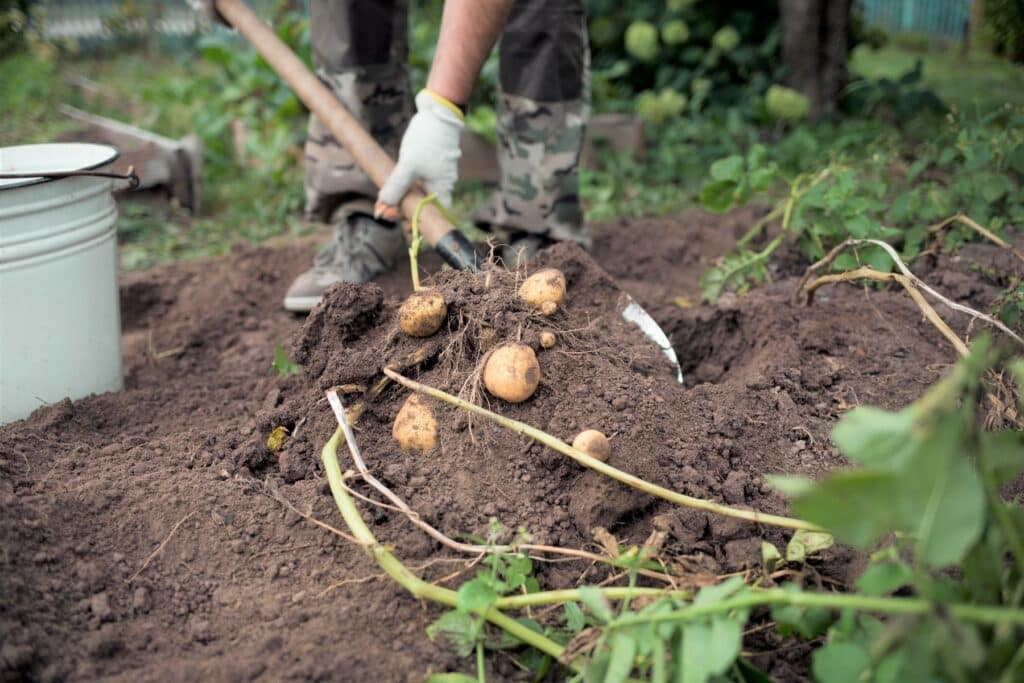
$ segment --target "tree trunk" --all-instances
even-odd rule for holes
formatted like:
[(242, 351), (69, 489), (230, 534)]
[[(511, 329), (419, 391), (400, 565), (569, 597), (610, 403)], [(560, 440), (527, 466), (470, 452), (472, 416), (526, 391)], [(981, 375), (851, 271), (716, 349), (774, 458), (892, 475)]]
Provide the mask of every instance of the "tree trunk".
[(967, 34), (964, 44), (965, 48), (965, 53), (970, 49), (979, 47), (981, 34), (984, 24), (984, 17), (985, 11), (984, 4), (984, 0), (974, 0), (971, 7), (970, 17)]
[(782, 59), (789, 72), (788, 85), (808, 97), (812, 119), (836, 112), (841, 93), (847, 82), (846, 62), (849, 49), (849, 19), (852, 0), (780, 0), (780, 21), (782, 33)]

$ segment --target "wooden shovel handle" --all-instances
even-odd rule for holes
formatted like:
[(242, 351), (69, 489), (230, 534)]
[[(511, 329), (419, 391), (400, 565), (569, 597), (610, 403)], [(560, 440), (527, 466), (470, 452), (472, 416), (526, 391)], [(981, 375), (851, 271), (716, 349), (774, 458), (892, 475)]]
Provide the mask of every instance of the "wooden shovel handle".
[[(300, 100), (317, 116), (378, 188), (384, 183), (394, 169), (394, 162), (336, 97), (306, 66), (284, 42), (241, 0), (215, 0), (216, 8), (223, 18), (251, 43), (271, 67), (294, 91)], [(452, 267), (459, 269), (476, 268), (481, 261), (469, 242), (445, 217), (435, 205), (429, 204), (421, 210), (419, 222), (420, 231), (426, 240), (435, 247)], [(401, 201), (401, 209), (406, 218), (410, 218), (425, 194), (414, 186)]]

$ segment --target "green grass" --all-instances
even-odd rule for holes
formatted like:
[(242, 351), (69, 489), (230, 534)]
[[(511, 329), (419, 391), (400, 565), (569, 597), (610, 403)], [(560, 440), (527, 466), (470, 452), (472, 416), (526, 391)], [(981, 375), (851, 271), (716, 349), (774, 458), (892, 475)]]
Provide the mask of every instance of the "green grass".
[(0, 110), (3, 114), (0, 118), (0, 145), (8, 146), (53, 140), (71, 127), (68, 121), (56, 111), (56, 106), (61, 100), (62, 94), (56, 67), (49, 61), (37, 59), (30, 54), (17, 54), (0, 60)]
[(853, 51), (850, 67), (853, 72), (870, 79), (886, 77), (895, 78), (913, 68), (918, 59), (922, 60), (924, 85), (935, 91), (937, 95), (953, 106), (965, 111), (994, 109), (1006, 103), (1024, 106), (1024, 66), (1016, 65), (986, 53), (973, 51), (964, 56), (958, 47), (939, 48), (935, 47), (919, 51), (891, 44), (877, 51), (862, 45)]

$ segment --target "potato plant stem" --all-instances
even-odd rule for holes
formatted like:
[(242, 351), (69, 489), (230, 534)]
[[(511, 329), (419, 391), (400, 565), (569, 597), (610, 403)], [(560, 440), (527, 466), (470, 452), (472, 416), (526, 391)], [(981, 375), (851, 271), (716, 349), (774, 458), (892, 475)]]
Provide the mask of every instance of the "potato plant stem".
[(1011, 244), (1007, 242), (994, 233), (978, 223), (964, 213), (958, 213), (949, 217), (937, 224), (929, 227), (928, 232), (933, 233), (940, 232), (952, 223), (957, 222), (961, 223), (974, 230), (998, 246), (1009, 251), (1019, 260), (1024, 264), (1024, 253)]
[[(426, 582), (413, 573), (384, 546), (380, 544), (362, 518), (354, 502), (344, 489), (342, 472), (337, 457), (337, 448), (343, 438), (343, 433), (340, 426), (322, 449), (322, 458), (332, 494), (340, 513), (352, 533), (364, 546), (368, 553), (387, 574), (415, 596), (451, 607), (457, 607), (458, 597), (456, 592)], [(489, 621), (521, 641), (555, 658), (560, 657), (564, 651), (563, 647), (504, 614), (495, 607), (491, 607), (482, 615)]]
[[(561, 603), (573, 602), (581, 600), (580, 591), (576, 589), (563, 589), (543, 592), (514, 595), (507, 596), (499, 599), (495, 606), (505, 609), (514, 609)], [(611, 587), (601, 589), (602, 595), (609, 600), (631, 599), (641, 597), (676, 597), (682, 599), (692, 599), (695, 592), (688, 590), (666, 590), (657, 588), (631, 587)]]
[(756, 591), (717, 602), (696, 606), (692, 606), (670, 612), (647, 614), (626, 614), (612, 621), (606, 628), (624, 627), (637, 624), (670, 621), (686, 621), (733, 610), (769, 605), (783, 605), (799, 607), (816, 607), (828, 609), (850, 609), (894, 615), (924, 615), (941, 610), (959, 619), (989, 625), (1007, 624), (1024, 626), (1024, 609), (982, 605), (958, 604), (947, 604), (939, 605), (920, 598), (886, 597), (875, 597), (853, 594), (810, 592), (793, 592), (780, 589), (769, 589)]
[(752, 522), (785, 528), (815, 531), (825, 530), (807, 521), (748, 510), (739, 509), (678, 493), (617, 469), (578, 450), (549, 434), (522, 422), (505, 417), (440, 390), (412, 380), (389, 368), (384, 368), (383, 372), (390, 378), (412, 390), (432, 397), (486, 418), (512, 431), (529, 437), (574, 460), (579, 464), (634, 488), (679, 505)]
[(804, 286), (808, 297), (817, 289), (826, 284), (864, 279), (886, 282), (898, 282), (918, 306), (924, 315), (953, 346), (961, 357), (965, 357), (970, 353), (967, 346), (938, 314), (909, 278), (898, 273), (884, 272), (875, 270), (868, 266), (862, 266), (854, 270), (821, 276)]
[(418, 263), (418, 255), (422, 242), (422, 238), (419, 227), (420, 217), (424, 207), (435, 200), (435, 195), (432, 194), (425, 197), (417, 203), (410, 222), (411, 237), (408, 250), (410, 263), (412, 283), (414, 292), (422, 290), (419, 272)]
[(763, 231), (766, 226), (783, 215), (786, 202), (781, 202), (774, 209), (760, 219), (737, 241), (737, 248), (743, 248), (759, 234)]

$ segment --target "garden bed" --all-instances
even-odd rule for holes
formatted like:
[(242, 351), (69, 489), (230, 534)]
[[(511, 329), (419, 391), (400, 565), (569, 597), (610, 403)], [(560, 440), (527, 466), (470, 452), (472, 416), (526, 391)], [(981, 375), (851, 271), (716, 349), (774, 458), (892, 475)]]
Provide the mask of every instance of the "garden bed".
[[(471, 668), (423, 632), (442, 610), (412, 597), (382, 574), (361, 549), (307, 518), (343, 529), (318, 456), (337, 425), (322, 392), (335, 385), (372, 385), (384, 363), (398, 363), (424, 344), (395, 335), (395, 311), (409, 279), (405, 268), (370, 286), (339, 286), (307, 321), (280, 310), (284, 289), (310, 261), (309, 244), (271, 249), (240, 247), (224, 258), (173, 264), (121, 277), (126, 390), (40, 409), (27, 420), (0, 428), (0, 679), (275, 680), (422, 681), (428, 673)], [(556, 330), (560, 344), (539, 354), (544, 380), (533, 399), (515, 406), (491, 399), (490, 408), (569, 440), (581, 429), (596, 427), (612, 437), (611, 465), (682, 493), (767, 513), (788, 514), (785, 499), (761, 481), (764, 473), (819, 475), (845, 463), (828, 438), (840, 415), (855, 405), (904, 406), (946, 373), (956, 354), (904, 293), (845, 284), (821, 290), (810, 308), (790, 303), (805, 264), (785, 254), (774, 281), (744, 296), (724, 295), (715, 306), (699, 306), (698, 278), (710, 260), (726, 252), (758, 215), (745, 209), (723, 217), (698, 213), (596, 226), (593, 257), (563, 245), (543, 256), (570, 279), (565, 311), (548, 320), (515, 308), (511, 276), (440, 273), (435, 282), (454, 304), (448, 330), (426, 341), (430, 362), (404, 368), (407, 375), (452, 392), (472, 396), (473, 370), (487, 345), (469, 323), (484, 321), (499, 339), (518, 337), (531, 344), (542, 329)], [(404, 454), (391, 441), (391, 422), (409, 392), (391, 384), (364, 411), (355, 433), (370, 469), (428, 522), (450, 537), (487, 536), (489, 518), (530, 532), (533, 542), (603, 552), (594, 528), (605, 527), (623, 547), (643, 543), (655, 529), (667, 532), (663, 555), (683, 585), (703, 585), (731, 571), (760, 572), (762, 539), (784, 547), (786, 536), (777, 529), (674, 506), (611, 481), (524, 437), (439, 406), (440, 446), (426, 455)], [(955, 255), (925, 256), (914, 265), (917, 274), (958, 301), (987, 309), (1012, 265), (1004, 251), (973, 244)], [(373, 533), (421, 576), (456, 588), (468, 560), (439, 545), (397, 511), (360, 504)], [(633, 294), (666, 329), (680, 358), (687, 384), (679, 386), (659, 358), (618, 319), (611, 305), (621, 288)], [(861, 555), (836, 546), (800, 568), (796, 580), (843, 589), (864, 564)], [(549, 556), (534, 565), (544, 588), (596, 584), (617, 571), (604, 565)], [(765, 633), (749, 659), (779, 679), (792, 680), (791, 662), (804, 660), (812, 644)], [(491, 680), (526, 680), (508, 655), (488, 659)], [(305, 370), (284, 378), (269, 368), (277, 343)], [(267, 449), (267, 437), (280, 425), (290, 430), (276, 454)]]

